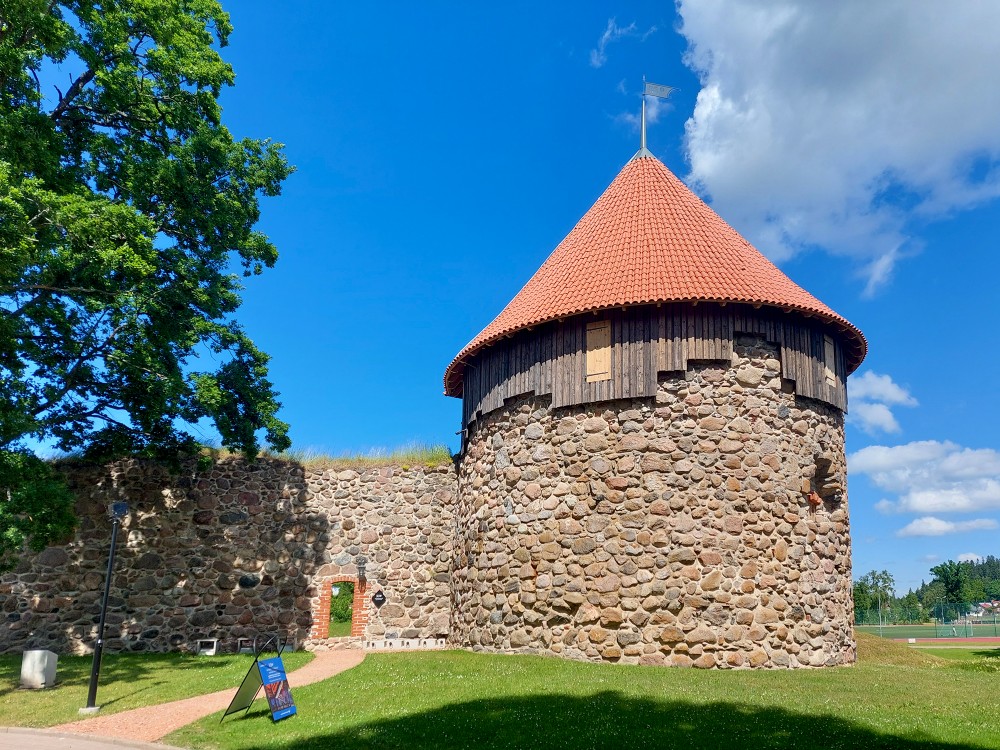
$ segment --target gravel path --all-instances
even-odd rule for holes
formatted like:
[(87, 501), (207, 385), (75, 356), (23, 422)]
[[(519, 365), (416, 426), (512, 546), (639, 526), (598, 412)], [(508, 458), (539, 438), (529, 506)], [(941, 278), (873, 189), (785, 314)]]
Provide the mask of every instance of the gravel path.
[(0, 750), (170, 750), (180, 750), (166, 745), (132, 741), (115, 738), (94, 737), (40, 729), (18, 728), (0, 728)]
[[(170, 733), (190, 723), (228, 707), (238, 688), (234, 688), (181, 700), (82, 720), (52, 727), (52, 732), (68, 732), (98, 736), (150, 742), (158, 740)], [(361, 663), (365, 654), (360, 650), (333, 650), (324, 652), (318, 652), (313, 660), (304, 666), (288, 674), (289, 684), (293, 688), (326, 679)]]

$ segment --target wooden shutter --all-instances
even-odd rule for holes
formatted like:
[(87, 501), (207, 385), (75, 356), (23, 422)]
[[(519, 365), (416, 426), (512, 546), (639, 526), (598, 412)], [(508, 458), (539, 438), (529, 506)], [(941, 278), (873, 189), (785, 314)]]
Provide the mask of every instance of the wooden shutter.
[(824, 371), (827, 385), (832, 387), (837, 385), (835, 370), (835, 348), (833, 339), (828, 335), (824, 335), (824, 362), (825, 366)]
[(586, 383), (610, 380), (611, 376), (610, 370), (611, 366), (611, 334), (610, 322), (606, 320), (586, 324)]

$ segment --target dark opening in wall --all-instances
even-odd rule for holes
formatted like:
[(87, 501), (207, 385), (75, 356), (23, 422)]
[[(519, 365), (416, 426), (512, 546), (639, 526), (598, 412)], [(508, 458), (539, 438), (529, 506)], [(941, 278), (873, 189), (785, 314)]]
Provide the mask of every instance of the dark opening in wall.
[(354, 613), (355, 583), (348, 581), (339, 581), (331, 583), (330, 618), (329, 637), (343, 637), (350, 636), (352, 631), (352, 622)]
[(825, 451), (815, 454), (815, 472), (812, 484), (813, 491), (826, 503), (839, 503), (844, 495), (845, 489), (842, 473), (834, 468), (836, 464), (835, 455), (830, 451)]

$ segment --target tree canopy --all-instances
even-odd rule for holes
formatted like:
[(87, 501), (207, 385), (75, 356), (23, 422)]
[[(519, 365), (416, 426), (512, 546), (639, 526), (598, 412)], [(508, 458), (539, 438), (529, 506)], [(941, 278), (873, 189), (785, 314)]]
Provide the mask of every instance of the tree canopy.
[(253, 456), (261, 447), (260, 436), (276, 451), (288, 447), (287, 426), (277, 418), (277, 395), (267, 375), (267, 356), (256, 347), (233, 316), (242, 301), (240, 277), (258, 274), (277, 259), (276, 247), (257, 229), (260, 196), (275, 196), (291, 170), (278, 143), (233, 136), (222, 122), (219, 95), (234, 82), (234, 71), (219, 55), (231, 32), (229, 17), (214, 0), (0, 0), (0, 390), (0, 567), (28, 541), (38, 549), (72, 528), (69, 494), (31, 447), (45, 444), (103, 461), (126, 454), (171, 456), (194, 447), (191, 426), (204, 420), (215, 425), (224, 446)]
[(996, 612), (996, 607), (988, 603), (1000, 600), (1000, 558), (991, 555), (974, 561), (960, 561), (948, 560), (930, 568), (933, 578), (901, 597), (895, 597), (893, 577), (886, 571), (871, 571), (854, 582), (854, 591), (856, 622), (867, 624), (879, 623), (887, 609), (893, 622), (923, 622), (942, 615), (942, 609), (953, 612), (966, 613), (982, 603), (987, 611)]
[(895, 596), (895, 579), (887, 570), (878, 571), (872, 570), (855, 582), (854, 587), (855, 608), (863, 611), (880, 609), (889, 605)]
[(979, 602), (985, 600), (1000, 599), (1000, 558), (991, 555), (979, 560), (959, 562), (949, 560), (930, 569), (935, 581), (943, 586), (943, 600), (949, 602)]

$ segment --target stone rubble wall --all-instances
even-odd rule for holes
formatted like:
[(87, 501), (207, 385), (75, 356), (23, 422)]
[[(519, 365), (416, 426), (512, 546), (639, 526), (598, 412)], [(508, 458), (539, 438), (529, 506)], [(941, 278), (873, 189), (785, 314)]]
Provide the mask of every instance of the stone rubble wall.
[[(157, 463), (133, 460), (106, 467), (70, 467), (67, 471), (78, 500), (79, 527), (72, 541), (25, 558), (14, 571), (0, 578), (0, 652), (45, 647), (61, 653), (86, 652), (95, 640), (111, 532), (105, 510), (112, 501), (126, 500), (132, 510), (120, 534), (105, 637), (108, 651), (190, 650), (198, 639), (218, 638), (222, 651), (235, 651), (238, 639), (278, 631), (296, 645), (325, 642), (330, 580), (356, 580), (359, 557), (367, 562), (364, 638), (438, 638), (448, 632), (452, 513), (456, 482), (454, 466), (341, 470), (310, 469), (289, 461), (226, 459), (201, 472), (190, 462), (178, 474)], [(380, 610), (371, 605), (370, 596), (381, 587), (388, 600)]]
[(539, 652), (595, 661), (723, 668), (821, 666), (854, 663), (855, 653), (842, 412), (832, 407), (793, 395), (793, 384), (781, 380), (777, 348), (756, 337), (739, 336), (731, 363), (702, 363), (660, 381), (656, 398), (595, 404), (585, 411), (575, 408), (551, 409), (549, 398), (520, 398), (481, 420), (460, 466), (451, 641), (477, 650)]

